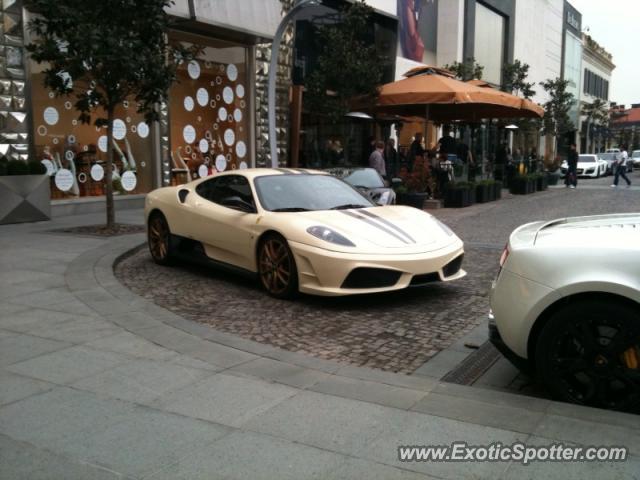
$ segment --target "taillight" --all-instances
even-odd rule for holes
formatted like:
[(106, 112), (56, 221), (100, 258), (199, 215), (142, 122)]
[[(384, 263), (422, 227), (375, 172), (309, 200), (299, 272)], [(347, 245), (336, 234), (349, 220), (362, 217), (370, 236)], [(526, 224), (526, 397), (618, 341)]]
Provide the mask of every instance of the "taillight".
[(507, 259), (510, 253), (508, 244), (507, 244), (504, 249), (501, 255), (499, 263), (500, 268), (502, 268), (506, 262)]

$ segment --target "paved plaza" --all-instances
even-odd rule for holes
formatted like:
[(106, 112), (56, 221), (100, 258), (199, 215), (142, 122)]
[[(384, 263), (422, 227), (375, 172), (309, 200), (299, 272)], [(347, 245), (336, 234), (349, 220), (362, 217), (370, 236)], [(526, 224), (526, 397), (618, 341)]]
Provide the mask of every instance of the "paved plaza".
[[(598, 478), (615, 479), (640, 478), (640, 417), (570, 405), (489, 388), (460, 386), (440, 381), (440, 374), (427, 375), (428, 368), (455, 350), (464, 355), (459, 341), (482, 330), (487, 287), (468, 283), (457, 288), (473, 288), (475, 314), (464, 317), (462, 331), (446, 330), (444, 320), (425, 350), (415, 363), (397, 363), (391, 370), (408, 372), (424, 361), (410, 376), (357, 365), (380, 366), (379, 348), (370, 356), (342, 356), (335, 343), (324, 348), (329, 354), (279, 345), (267, 323), (285, 326), (289, 342), (330, 338), (331, 333), (295, 324), (293, 314), (272, 304), (258, 325), (273, 336), (260, 341), (249, 325), (265, 301), (260, 291), (217, 273), (180, 265), (154, 274), (141, 252), (120, 263), (137, 262), (154, 278), (134, 292), (114, 275), (113, 263), (145, 241), (141, 234), (104, 238), (58, 232), (63, 228), (100, 223), (102, 215), (63, 217), (50, 222), (0, 227), (0, 439), (0, 479), (118, 479), (122, 478), (185, 479), (337, 479)], [(435, 212), (467, 241), (470, 279), (482, 254), (492, 256), (503, 246), (509, 231), (523, 222), (566, 215), (640, 210), (640, 188), (610, 190), (605, 180), (582, 182), (577, 191), (560, 188), (526, 197), (509, 197), (497, 203)], [(522, 441), (529, 444), (627, 445), (632, 456), (625, 462), (583, 463), (479, 463), (399, 462), (398, 445), (445, 445), (461, 440), (474, 445)], [(373, 333), (400, 332), (383, 324), (385, 302), (369, 305), (354, 300), (325, 306), (305, 298), (299, 307), (304, 325), (312, 323), (315, 304), (319, 319), (329, 311), (371, 317)], [(185, 302), (163, 304), (153, 294), (158, 289), (165, 298), (174, 279), (190, 290), (174, 293), (221, 303), (220, 323), (194, 321), (198, 311), (184, 312)], [(388, 299), (394, 316), (402, 314), (400, 302), (429, 311), (416, 292)], [(141, 211), (118, 212), (119, 222), (141, 224)], [(359, 319), (354, 339), (364, 338), (366, 347), (375, 346), (363, 332), (364, 320)], [(336, 332), (337, 343), (344, 340), (348, 314)], [(229, 318), (245, 321), (247, 330), (232, 330)], [(436, 308), (457, 305), (454, 298)], [(409, 339), (409, 329), (397, 337)], [(408, 311), (402, 321), (417, 315)], [(413, 335), (428, 340), (426, 332)], [(234, 303), (229, 294), (239, 293)]]

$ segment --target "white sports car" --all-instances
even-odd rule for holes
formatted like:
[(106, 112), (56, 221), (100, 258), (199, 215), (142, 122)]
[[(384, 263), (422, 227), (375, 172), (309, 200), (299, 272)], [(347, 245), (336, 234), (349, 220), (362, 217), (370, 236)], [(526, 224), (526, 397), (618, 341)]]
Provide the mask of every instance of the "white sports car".
[(229, 171), (178, 186), (158, 189), (147, 195), (145, 207), (150, 254), (157, 263), (168, 264), (178, 253), (203, 253), (206, 259), (258, 274), (263, 286), (271, 295), (282, 298), (292, 297), (297, 291), (319, 295), (344, 295), (390, 291), (437, 281), (457, 280), (466, 274), (461, 266), (464, 251), (462, 241), (446, 226), (426, 212), (407, 206), (377, 206), (353, 187), (325, 172), (297, 169), (247, 169)]
[(565, 401), (621, 410), (639, 410), (640, 403), (640, 213), (559, 219), (549, 222), (536, 222), (521, 226), (512, 233), (500, 261), (500, 270), (491, 292), (490, 338), (496, 347), (519, 367), (533, 371), (553, 396)]
[[(577, 170), (577, 176), (583, 176), (597, 178), (606, 174), (608, 165), (606, 161), (602, 160), (598, 155), (592, 154), (580, 154), (578, 159)], [(562, 176), (566, 174), (568, 170), (568, 164), (566, 160), (561, 165)]]

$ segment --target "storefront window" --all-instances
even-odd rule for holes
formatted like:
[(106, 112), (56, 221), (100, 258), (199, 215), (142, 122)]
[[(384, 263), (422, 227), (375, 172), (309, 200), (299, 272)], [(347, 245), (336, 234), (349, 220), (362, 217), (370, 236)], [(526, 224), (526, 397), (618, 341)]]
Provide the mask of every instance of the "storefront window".
[[(44, 66), (31, 62), (31, 88), (35, 154), (46, 166), (51, 177), (51, 195), (53, 199), (73, 198), (103, 195), (105, 190), (104, 180), (107, 146), (106, 128), (99, 128), (94, 125), (81, 123), (78, 119), (79, 112), (74, 108), (75, 96), (56, 96), (44, 86)], [(145, 123), (143, 115), (138, 114), (136, 102), (129, 99), (115, 110), (114, 135), (114, 192), (118, 195), (145, 193), (154, 188), (151, 140), (151, 128)], [(93, 121), (99, 115), (106, 118), (106, 113), (102, 112), (93, 116)]]
[(249, 122), (250, 118), (247, 57), (247, 48), (205, 38), (181, 34), (171, 37), (182, 42), (185, 46), (196, 45), (203, 47), (197, 58), (178, 67), (178, 80), (170, 89), (170, 132), (171, 184), (180, 184), (195, 178), (230, 169), (247, 168), (251, 162)]
[(505, 18), (481, 4), (476, 2), (475, 33), (475, 45), (474, 49), (475, 55), (475, 60), (484, 67), (483, 74), (483, 79), (496, 85), (500, 85), (504, 60), (505, 30)]

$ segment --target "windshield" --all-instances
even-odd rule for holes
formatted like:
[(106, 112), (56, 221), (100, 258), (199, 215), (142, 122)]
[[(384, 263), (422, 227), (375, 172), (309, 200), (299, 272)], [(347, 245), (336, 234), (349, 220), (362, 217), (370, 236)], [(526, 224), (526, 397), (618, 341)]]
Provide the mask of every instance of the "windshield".
[(632, 156), (632, 158), (640, 158), (640, 150), (635, 150), (637, 151), (633, 151)]
[(579, 155), (579, 162), (584, 163), (594, 163), (596, 162), (596, 158), (594, 156), (588, 155)]
[(332, 169), (330, 173), (355, 187), (363, 187), (368, 189), (377, 188), (383, 188), (385, 185), (378, 173), (372, 169), (357, 169), (353, 170), (349, 169)]
[(303, 174), (293, 174), (289, 175), (272, 175), (259, 177), (254, 180), (257, 193), (263, 208), (270, 211), (310, 211), (369, 207), (376, 206), (352, 187), (340, 180), (329, 175)]
[(616, 154), (612, 153), (605, 153), (600, 155), (600, 157), (604, 160), (613, 160), (616, 158)]

